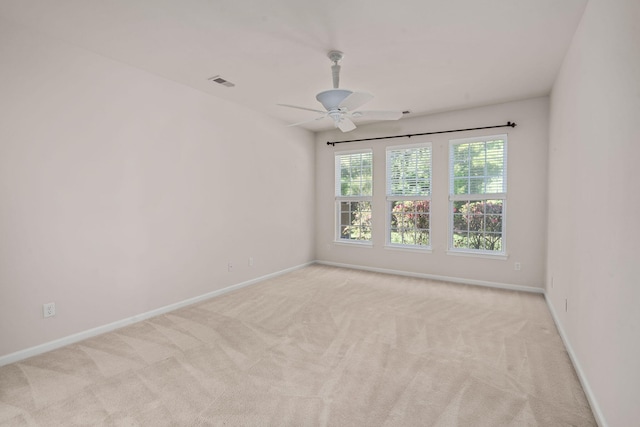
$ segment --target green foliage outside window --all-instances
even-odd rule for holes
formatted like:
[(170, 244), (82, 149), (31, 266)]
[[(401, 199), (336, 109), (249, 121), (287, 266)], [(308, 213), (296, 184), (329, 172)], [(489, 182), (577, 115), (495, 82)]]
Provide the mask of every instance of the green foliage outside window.
[(358, 153), (350, 155), (344, 155), (340, 157), (340, 196), (350, 197), (351, 196), (372, 196), (372, 153)]
[(454, 202), (453, 214), (453, 244), (454, 248), (461, 248), (494, 251), (502, 251), (502, 224), (503, 202), (500, 200), (487, 200), (485, 201), (458, 201)]
[(504, 178), (504, 141), (500, 140), (453, 145), (453, 195), (470, 194), (501, 193), (505, 191)]
[(340, 202), (341, 227), (340, 238), (352, 240), (371, 240), (371, 203), (367, 201), (361, 201), (357, 202)]
[(390, 244), (416, 245), (429, 246), (429, 219), (430, 202), (426, 200), (409, 201), (393, 201), (391, 207)]

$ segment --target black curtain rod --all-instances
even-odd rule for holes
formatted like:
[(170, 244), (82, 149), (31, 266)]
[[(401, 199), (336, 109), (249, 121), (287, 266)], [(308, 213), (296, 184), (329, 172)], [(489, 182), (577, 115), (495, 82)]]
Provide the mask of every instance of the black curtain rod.
[(418, 136), (438, 134), (447, 133), (468, 131), (488, 129), (495, 128), (510, 127), (514, 128), (516, 125), (516, 123), (508, 121), (506, 125), (498, 125), (472, 128), (451, 130), (432, 132), (409, 134), (394, 136), (377, 137), (360, 139), (349, 140), (341, 141), (327, 142), (327, 145), (335, 146), (337, 144), (366, 141), (388, 139), (397, 138), (401, 138), (405, 137), (410, 138), (414, 136)]

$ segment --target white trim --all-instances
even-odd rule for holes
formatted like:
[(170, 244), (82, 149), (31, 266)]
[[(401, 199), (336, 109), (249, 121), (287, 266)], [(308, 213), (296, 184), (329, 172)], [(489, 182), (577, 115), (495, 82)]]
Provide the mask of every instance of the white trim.
[(478, 280), (428, 274), (386, 269), (366, 266), (338, 263), (328, 261), (316, 260), (316, 264), (326, 265), (336, 267), (347, 268), (387, 274), (420, 278), (443, 281), (456, 283), (511, 290), (544, 294), (544, 289), (541, 287), (525, 286)]
[(556, 314), (552, 304), (550, 302), (545, 291), (545, 299), (557, 329), (566, 349), (588, 401), (591, 407), (595, 420), (599, 427), (606, 427), (608, 426), (603, 413), (598, 403), (576, 355), (564, 330)]
[(368, 153), (372, 153), (373, 155), (373, 148), (369, 147), (364, 147), (366, 148), (347, 150), (338, 150), (334, 151), (334, 155), (347, 155), (351, 154)]
[(337, 245), (341, 245), (345, 246), (354, 247), (373, 248), (373, 244), (371, 240), (366, 240), (346, 239), (343, 239), (339, 240), (333, 241), (333, 244)]
[(212, 298), (285, 274), (305, 267), (315, 263), (313, 261), (272, 273), (201, 295), (130, 317), (61, 338), (0, 357), (0, 367), (12, 363), (50, 351), (99, 335), (163, 314)]
[(391, 244), (386, 244), (384, 247), (385, 250), (399, 251), (404, 252), (411, 252), (427, 254), (432, 254), (432, 246), (409, 245)]
[(432, 142), (425, 136), (425, 141), (413, 143), (405, 144), (391, 145), (391, 144), (386, 146), (385, 149), (387, 150), (391, 149), (394, 150), (398, 150), (416, 148), (427, 147), (431, 148), (432, 146)]
[(465, 143), (482, 142), (491, 141), (504, 139), (506, 141), (508, 134), (503, 134), (489, 135), (483, 136), (479, 136), (463, 138), (449, 140), (449, 144), (458, 144)]
[(493, 253), (485, 251), (481, 251), (473, 252), (470, 250), (463, 250), (461, 249), (459, 250), (450, 249), (446, 251), (446, 255), (472, 257), (488, 259), (501, 260), (507, 260), (509, 256), (505, 253), (501, 252), (497, 252)]
[(428, 195), (430, 196), (386, 196), (387, 200), (389, 203), (395, 201), (431, 201), (432, 196)]
[(488, 200), (507, 200), (507, 193), (502, 193), (494, 193), (472, 194), (460, 194), (456, 195), (450, 194), (449, 197), (449, 201), (465, 201)]
[(372, 196), (336, 196), (335, 200), (338, 202), (360, 202), (365, 201), (372, 202), (373, 198)]

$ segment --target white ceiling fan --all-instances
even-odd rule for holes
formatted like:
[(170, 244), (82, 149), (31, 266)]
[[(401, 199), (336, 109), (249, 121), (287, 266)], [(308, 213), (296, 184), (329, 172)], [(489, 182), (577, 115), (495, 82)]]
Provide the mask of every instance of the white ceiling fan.
[(316, 99), (322, 104), (326, 111), (286, 104), (277, 104), (281, 106), (316, 112), (322, 116), (289, 125), (290, 126), (295, 126), (327, 118), (332, 119), (335, 127), (340, 129), (343, 132), (348, 132), (356, 128), (352, 119), (376, 120), (397, 120), (401, 118), (404, 113), (397, 111), (357, 111), (358, 108), (373, 99), (373, 95), (365, 92), (355, 92), (348, 90), (339, 88), (339, 83), (340, 65), (337, 63), (345, 56), (342, 52), (333, 50), (328, 53), (328, 57), (332, 61), (333, 89), (324, 91), (317, 94)]

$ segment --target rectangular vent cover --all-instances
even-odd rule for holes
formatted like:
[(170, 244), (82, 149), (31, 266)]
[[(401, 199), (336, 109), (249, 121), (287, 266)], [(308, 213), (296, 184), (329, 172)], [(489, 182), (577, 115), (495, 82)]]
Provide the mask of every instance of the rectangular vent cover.
[(218, 75), (217, 75), (207, 79), (209, 80), (219, 84), (223, 85), (227, 87), (233, 87), (236, 85), (222, 78)]

